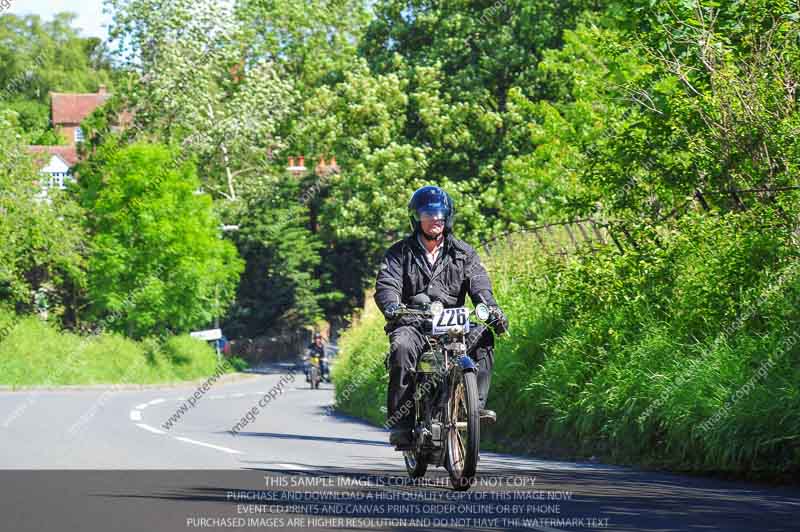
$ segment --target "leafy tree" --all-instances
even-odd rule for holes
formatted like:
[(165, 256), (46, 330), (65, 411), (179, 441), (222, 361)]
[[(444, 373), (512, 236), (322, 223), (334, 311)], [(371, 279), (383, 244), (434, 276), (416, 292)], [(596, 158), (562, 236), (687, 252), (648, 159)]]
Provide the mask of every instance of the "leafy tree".
[(0, 106), (16, 111), (19, 116), (20, 125), (32, 143), (57, 144), (61, 142), (50, 126), (49, 92), (96, 92), (101, 84), (109, 85), (112, 80), (111, 67), (101, 41), (95, 38), (82, 38), (73, 26), (76, 15), (68, 13), (58, 13), (51, 21), (43, 23), (38, 15), (17, 16), (10, 14), (0, 15)]
[(262, 59), (249, 60), (242, 50), (245, 27), (227, 7), (213, 0), (170, 2), (168, 6), (157, 0), (107, 0), (106, 4), (114, 10), (114, 24), (109, 33), (121, 43), (117, 53), (132, 74), (130, 86), (124, 92), (126, 106), (135, 112), (136, 127), (170, 144), (178, 144), (197, 159), (203, 171), (206, 186), (218, 196), (230, 200), (236, 200), (238, 179), (249, 177), (263, 161), (268, 147), (282, 144), (276, 132), (294, 99), (292, 84), (281, 77), (274, 64)]
[(193, 162), (180, 161), (176, 151), (163, 146), (142, 143), (120, 148), (109, 141), (86, 162), (79, 165), (80, 199), (88, 213), (86, 225), (91, 237), (91, 251), (88, 270), (88, 291), (90, 311), (95, 320), (113, 316), (112, 325), (134, 336), (143, 336), (167, 331), (182, 332), (208, 324), (231, 303), (243, 265), (231, 243), (221, 239), (220, 223), (208, 194), (195, 194), (200, 185)]
[(0, 85), (4, 98), (17, 97), (47, 103), (49, 91), (80, 92), (95, 92), (100, 84), (109, 84), (111, 79), (107, 61), (102, 51), (102, 46), (96, 38), (82, 38), (74, 26), (76, 15), (69, 13), (57, 13), (50, 22), (43, 22), (38, 15), (19, 16), (8, 14), (0, 16)]
[(83, 213), (79, 206), (66, 195), (52, 189), (47, 202), (40, 196), (39, 177), (30, 158), (26, 152), (16, 115), (8, 111), (0, 111), (0, 243), (0, 300), (15, 306), (18, 312), (32, 312), (38, 303), (41, 310), (47, 309), (52, 317), (75, 320), (72, 305), (75, 296), (85, 282), (83, 253), (85, 236), (80, 223)]
[(357, 48), (369, 20), (368, 4), (363, 0), (313, 0), (301, 3), (290, 0), (240, 0), (236, 5), (236, 14), (245, 30), (243, 42), (248, 57), (265, 59), (280, 65), (284, 75), (293, 80), (301, 97), (307, 97), (312, 90), (322, 85), (328, 85), (341, 81), (345, 72), (351, 68), (357, 58)]
[(226, 319), (226, 329), (238, 335), (255, 336), (279, 329), (283, 326), (296, 327), (316, 322), (322, 317), (322, 304), (337, 295), (321, 289), (319, 274), (321, 240), (307, 228), (308, 216), (298, 182), (280, 175), (264, 177), (263, 186), (252, 190), (236, 204), (228, 204), (227, 219), (235, 220), (239, 228), (232, 236), (246, 265), (238, 290), (236, 301)]
[[(594, 213), (640, 219), (644, 212), (659, 218), (700, 189), (716, 193), (741, 188), (795, 184), (798, 129), (795, 89), (798, 78), (798, 19), (775, 3), (768, 10), (762, 2), (747, 2), (733, 13), (728, 6), (696, 7), (675, 3), (663, 3), (651, 8), (637, 3), (608, 10), (613, 16), (588, 18), (575, 30), (565, 31), (565, 47), (547, 52), (541, 66), (543, 84), (559, 97), (549, 102), (534, 102), (520, 95), (517, 100), (531, 126), (535, 152), (507, 160), (508, 172), (534, 184), (533, 194), (540, 202), (535, 209), (563, 209), (567, 215)], [(731, 196), (723, 207), (736, 206)]]
[(409, 106), (404, 137), (413, 145), (432, 149), (423, 175), (426, 182), (441, 182), (445, 179), (457, 185), (469, 222), (467, 233), (479, 238), (530, 220), (511, 217), (506, 202), (515, 195), (518, 182), (503, 172), (503, 163), (508, 157), (528, 153), (532, 148), (526, 125), (510, 107), (509, 97), (517, 92), (530, 99), (551, 97), (541, 84), (536, 66), (546, 50), (561, 46), (564, 29), (573, 27), (579, 15), (586, 9), (601, 9), (604, 3), (577, 1), (566, 2), (524, 1), (461, 1), (445, 2), (384, 0), (375, 4), (376, 15), (360, 47), (373, 70), (379, 73), (400, 71), (409, 82), (409, 93), (413, 95)]

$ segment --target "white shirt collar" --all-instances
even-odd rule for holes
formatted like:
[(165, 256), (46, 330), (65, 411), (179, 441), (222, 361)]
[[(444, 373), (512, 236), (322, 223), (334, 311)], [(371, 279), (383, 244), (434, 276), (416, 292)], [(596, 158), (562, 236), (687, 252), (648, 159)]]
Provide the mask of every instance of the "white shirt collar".
[(434, 248), (431, 252), (428, 251), (424, 243), (419, 234), (417, 234), (417, 239), (424, 252), (429, 265), (433, 266), (444, 244), (445, 238), (442, 238), (441, 240)]

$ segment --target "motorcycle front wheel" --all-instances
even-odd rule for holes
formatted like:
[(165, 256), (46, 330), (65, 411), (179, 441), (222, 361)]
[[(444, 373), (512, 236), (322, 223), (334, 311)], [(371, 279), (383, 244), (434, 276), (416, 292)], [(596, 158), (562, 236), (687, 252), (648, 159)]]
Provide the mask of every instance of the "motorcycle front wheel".
[(465, 372), (457, 371), (452, 382), (448, 403), (449, 423), (447, 438), (447, 468), (449, 473), (451, 484), (455, 490), (460, 491), (469, 489), (473, 482), (478, 462), (480, 437), (480, 421), (478, 407), (477, 379), (474, 372)]

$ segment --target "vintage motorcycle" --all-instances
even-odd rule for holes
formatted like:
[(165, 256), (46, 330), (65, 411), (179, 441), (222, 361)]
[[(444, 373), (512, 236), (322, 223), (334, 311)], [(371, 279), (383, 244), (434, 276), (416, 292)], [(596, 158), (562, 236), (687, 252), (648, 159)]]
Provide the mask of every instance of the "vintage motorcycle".
[(310, 383), (311, 389), (318, 389), (322, 378), (322, 372), (321, 359), (319, 355), (310, 350), (308, 350), (305, 357), (308, 361), (308, 371), (306, 381)]
[(311, 388), (314, 389), (318, 389), (321, 379), (320, 359), (316, 356), (312, 356), (310, 359), (309, 375)]
[[(421, 319), (422, 331), (428, 346), (419, 357), (413, 374), (414, 386), (415, 418), (411, 449), (402, 449), (407, 471), (411, 478), (423, 477), (429, 465), (447, 468), (453, 488), (460, 491), (469, 489), (473, 482), (479, 458), (480, 426), (477, 380), (477, 365), (469, 355), (483, 334), (491, 334), (487, 323), (496, 313), (486, 305), (480, 302), (472, 312), (465, 307), (444, 308), (441, 302), (432, 301), (424, 294), (419, 294), (408, 308), (404, 306), (397, 310), (395, 316), (416, 316)], [(473, 314), (481, 323), (469, 322)]]

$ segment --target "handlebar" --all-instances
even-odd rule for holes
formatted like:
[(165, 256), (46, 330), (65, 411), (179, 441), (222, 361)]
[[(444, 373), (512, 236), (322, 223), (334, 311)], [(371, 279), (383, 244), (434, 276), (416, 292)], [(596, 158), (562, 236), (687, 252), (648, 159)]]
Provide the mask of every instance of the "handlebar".
[(406, 305), (401, 305), (394, 313), (394, 317), (406, 316), (410, 315), (430, 318), (433, 317), (433, 313), (429, 310), (415, 309), (404, 306)]
[[(410, 308), (402, 304), (401, 303), (399, 308), (395, 310), (393, 319), (403, 316), (417, 316), (425, 318), (433, 318), (433, 312), (429, 309), (426, 310)], [(490, 312), (490, 316), (487, 322), (491, 321), (497, 317), (497, 313), (498, 307), (492, 306), (488, 308)], [(469, 316), (473, 316), (477, 313), (474, 308), (469, 311)]]

